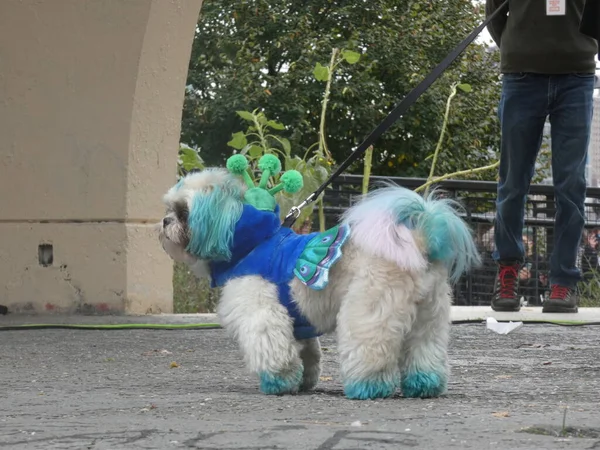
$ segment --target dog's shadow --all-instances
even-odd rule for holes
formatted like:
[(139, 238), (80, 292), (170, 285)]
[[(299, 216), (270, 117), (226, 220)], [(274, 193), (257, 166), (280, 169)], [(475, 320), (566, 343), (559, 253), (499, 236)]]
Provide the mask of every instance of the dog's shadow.
[[(305, 391), (294, 394), (277, 394), (272, 397), (289, 397), (287, 396), (298, 397), (323, 396), (341, 399), (346, 399), (343, 389), (335, 387), (326, 389), (327, 388), (318, 387), (310, 391)], [(257, 389), (240, 387), (240, 388), (230, 390), (230, 392), (246, 396), (262, 396), (266, 395)], [(376, 399), (379, 400), (410, 400), (414, 401), (425, 400), (432, 400), (429, 398), (405, 398), (399, 390), (393, 395), (384, 399)], [(449, 399), (447, 398), (458, 399), (467, 398), (467, 395), (461, 392), (448, 392), (437, 398), (440, 399)]]
[[(346, 399), (344, 392), (342, 388), (332, 388), (328, 389), (320, 388), (315, 388), (314, 390), (306, 392), (300, 392), (293, 395), (298, 396), (312, 396), (317, 395), (343, 399)], [(407, 400), (418, 401), (431, 400), (431, 398), (408, 398), (403, 396), (399, 390), (393, 395), (384, 399), (376, 399), (379, 400)], [(440, 399), (445, 399), (449, 398), (456, 399), (467, 398), (467, 394), (456, 392), (451, 393), (446, 393), (437, 398)]]

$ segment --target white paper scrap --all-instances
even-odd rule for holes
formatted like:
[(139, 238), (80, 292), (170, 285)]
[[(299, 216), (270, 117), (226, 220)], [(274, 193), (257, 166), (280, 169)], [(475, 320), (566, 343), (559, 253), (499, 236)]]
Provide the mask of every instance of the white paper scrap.
[(499, 334), (508, 334), (522, 327), (524, 322), (498, 322), (494, 317), (487, 317), (487, 328)]

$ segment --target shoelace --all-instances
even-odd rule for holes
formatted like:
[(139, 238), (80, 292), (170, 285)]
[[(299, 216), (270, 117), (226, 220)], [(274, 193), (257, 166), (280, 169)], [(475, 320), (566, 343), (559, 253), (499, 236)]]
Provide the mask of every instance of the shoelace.
[(551, 286), (551, 298), (565, 300), (568, 295), (570, 291), (570, 289), (566, 287), (555, 284)]
[(500, 266), (499, 277), (500, 284), (499, 289), (499, 294), (500, 298), (515, 298), (515, 285), (518, 274), (517, 266), (511, 265), (504, 266)]

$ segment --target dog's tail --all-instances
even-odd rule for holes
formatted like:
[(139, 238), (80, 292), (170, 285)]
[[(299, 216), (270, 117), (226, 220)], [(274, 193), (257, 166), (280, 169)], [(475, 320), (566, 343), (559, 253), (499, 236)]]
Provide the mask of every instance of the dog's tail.
[(440, 261), (448, 267), (450, 280), (456, 283), (462, 274), (478, 263), (480, 258), (470, 230), (458, 213), (459, 203), (449, 199), (440, 199), (435, 191), (425, 198), (417, 193), (402, 187), (389, 184), (370, 193), (357, 204), (345, 212), (343, 222), (350, 225), (353, 241), (370, 251), (389, 260), (396, 262), (401, 268), (410, 270), (421, 269), (429, 262)]

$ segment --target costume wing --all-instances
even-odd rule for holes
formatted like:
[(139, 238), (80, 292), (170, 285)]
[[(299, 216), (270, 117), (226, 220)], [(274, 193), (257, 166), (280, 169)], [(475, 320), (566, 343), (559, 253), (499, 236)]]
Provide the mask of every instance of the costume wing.
[(329, 269), (337, 262), (342, 255), (342, 246), (350, 235), (350, 229), (348, 226), (338, 225), (324, 232), (316, 234), (307, 244), (297, 261), (294, 271), (295, 276), (303, 283), (310, 288), (317, 290), (322, 290), (327, 286)]

